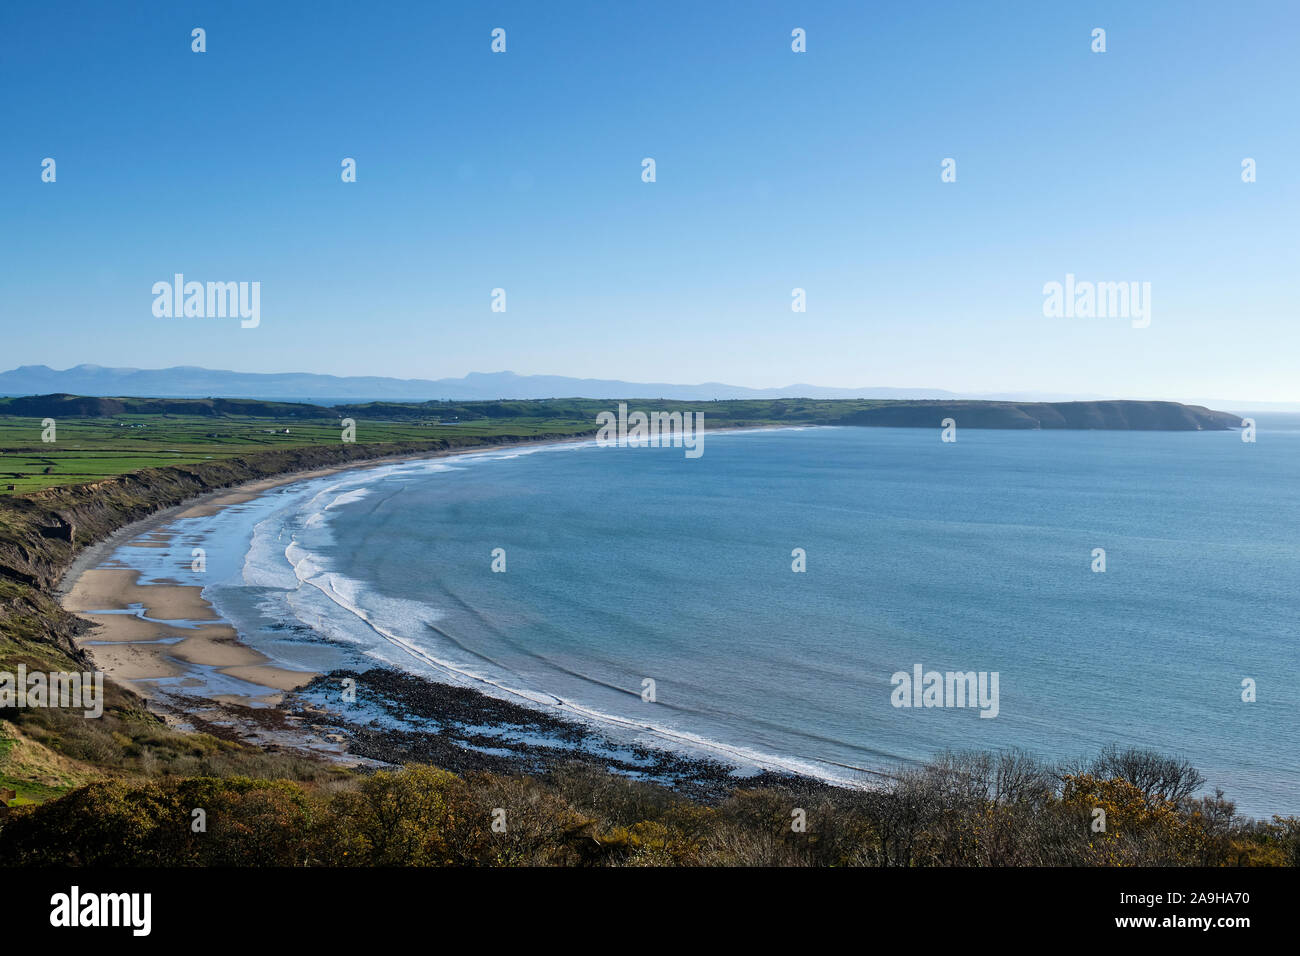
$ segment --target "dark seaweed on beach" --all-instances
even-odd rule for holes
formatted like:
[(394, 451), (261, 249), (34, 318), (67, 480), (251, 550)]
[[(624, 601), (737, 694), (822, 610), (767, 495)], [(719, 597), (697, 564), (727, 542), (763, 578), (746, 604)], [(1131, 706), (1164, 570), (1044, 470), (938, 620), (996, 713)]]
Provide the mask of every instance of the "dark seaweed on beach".
[[(741, 777), (734, 766), (641, 745), (619, 744), (583, 724), (465, 687), (443, 684), (387, 668), (364, 671), (338, 670), (316, 678), (281, 705), (292, 715), (322, 725), (347, 738), (350, 753), (387, 764), (430, 763), (453, 772), (546, 773), (568, 764), (583, 764), (661, 784), (703, 801), (717, 801), (738, 787), (797, 783), (818, 788), (828, 785), (786, 774), (767, 772)], [(357, 701), (367, 705), (368, 722), (348, 719), (348, 705), (341, 703), (323, 713), (305, 702), (320, 700), (323, 694), (336, 699), (343, 680), (354, 679)], [(376, 709), (419, 728), (407, 730), (385, 725), (373, 718)], [(555, 746), (524, 740), (524, 736), (550, 738)], [(501, 733), (483, 733), (490, 728)]]

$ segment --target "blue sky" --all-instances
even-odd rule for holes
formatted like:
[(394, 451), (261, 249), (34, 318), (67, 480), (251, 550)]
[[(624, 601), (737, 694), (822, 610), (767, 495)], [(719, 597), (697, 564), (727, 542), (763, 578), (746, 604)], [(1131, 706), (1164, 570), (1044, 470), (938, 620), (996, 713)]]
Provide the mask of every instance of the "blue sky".
[[(1135, 397), (1300, 401), (1300, 190), (1300, 5), (1293, 3), (334, 3), (5, 4), (0, 10), (0, 366), (96, 364), (437, 377), (501, 370), (652, 381), (941, 387), (966, 392), (1035, 390)], [(246, 330), (230, 319), (156, 319), (150, 287), (178, 272), (196, 280), (261, 282), (261, 326)], [(1150, 281), (1151, 327), (1137, 330), (1125, 319), (1044, 318), (1042, 286), (1069, 273), (1095, 281)], [(358, 182), (340, 182), (341, 158), (357, 159)], [(207, 53), (190, 52), (190, 30), (207, 29)], [(507, 53), (490, 52), (492, 28), (507, 29)], [(807, 313), (791, 312), (791, 288), (807, 289)], [(957, 159), (957, 183), (939, 182), (944, 157)], [(42, 158), (57, 159), (57, 183), (41, 183)], [(1092, 28), (1107, 29), (1107, 53), (1090, 51)], [(792, 28), (806, 29), (808, 53), (790, 51)], [(490, 292), (506, 288), (508, 312), (490, 312)], [(641, 182), (641, 158), (656, 158), (657, 182)], [(1241, 182), (1242, 158), (1257, 160), (1258, 182)]]

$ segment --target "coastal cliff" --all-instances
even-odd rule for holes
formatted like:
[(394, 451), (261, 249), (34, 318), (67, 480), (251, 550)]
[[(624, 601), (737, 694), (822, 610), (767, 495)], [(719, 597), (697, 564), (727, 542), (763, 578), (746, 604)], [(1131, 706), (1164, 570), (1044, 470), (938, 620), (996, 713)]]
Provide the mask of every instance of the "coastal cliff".
[[(710, 427), (793, 424), (938, 428), (943, 418), (953, 417), (961, 427), (1002, 429), (1225, 430), (1241, 427), (1240, 415), (1169, 401), (1106, 400), (1061, 402), (1018, 402), (971, 400), (783, 399), (690, 401), (645, 397), (624, 400), (634, 409), (670, 412), (702, 412)], [(597, 415), (612, 408), (608, 400), (576, 398), (509, 401), (396, 403), (382, 402), (328, 406), (251, 400), (112, 398), (54, 394), (0, 399), (0, 414), (36, 418), (110, 418), (118, 416), (188, 416), (218, 420), (231, 416), (266, 419), (297, 426), (337, 422), (344, 418), (368, 421), (461, 425), (472, 422), (515, 423), (564, 422), (574, 427), (567, 436), (581, 433), (589, 422), (593, 434)]]
[(892, 402), (846, 415), (837, 424), (859, 426), (935, 427), (941, 418), (952, 417), (960, 427), (1002, 429), (1151, 430), (1227, 430), (1241, 426), (1240, 416), (1201, 407), (1161, 401), (1088, 401), (1049, 403), (1022, 403), (967, 401)]

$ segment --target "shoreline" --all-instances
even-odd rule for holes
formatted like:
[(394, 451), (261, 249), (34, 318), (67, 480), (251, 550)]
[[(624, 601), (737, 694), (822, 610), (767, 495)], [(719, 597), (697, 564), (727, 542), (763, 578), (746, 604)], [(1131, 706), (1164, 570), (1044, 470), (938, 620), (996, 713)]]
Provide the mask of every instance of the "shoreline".
[[(579, 444), (594, 440), (594, 434), (574, 437), (531, 439), (432, 450), (425, 450), (351, 461), (298, 471), (285, 472), (202, 492), (114, 529), (110, 534), (81, 548), (59, 575), (51, 592), (60, 602), (76, 583), (77, 578), (126, 542), (142, 536), (178, 518), (211, 515), (231, 505), (249, 501), (277, 487), (349, 471), (356, 471), (398, 463), (488, 453), (508, 448)], [(780, 425), (730, 426), (705, 430), (706, 434), (717, 434), (796, 430), (834, 426), (794, 424)]]
[[(102, 566), (123, 547), (166, 547), (176, 521), (215, 515), (227, 508), (254, 501), (276, 488), (337, 474), (405, 462), (500, 451), (498, 444), (385, 457), (278, 475), (206, 492), (128, 524), (82, 550), (61, 576), (54, 593), (64, 609), (93, 625), (75, 641), (111, 679), (143, 698), (151, 711), (175, 727), (203, 731), (264, 747), (292, 750), (354, 766), (429, 761), (451, 771), (543, 772), (569, 762), (597, 764), (613, 772), (650, 779), (706, 799), (726, 794), (740, 784), (799, 783), (804, 786), (837, 787), (812, 775), (735, 763), (703, 746), (674, 747), (614, 740), (597, 722), (554, 712), (515, 694), (500, 695), (383, 666), (363, 670), (305, 671), (286, 668), (246, 643), (201, 594), (204, 586), (155, 577), (141, 585), (144, 568)], [(363, 708), (339, 707), (337, 688), (344, 677), (354, 679)], [(574, 444), (591, 441), (586, 437), (512, 443), (511, 447)], [(315, 630), (296, 621), (283, 624), (292, 630)], [(728, 428), (719, 433), (770, 429)], [(224, 693), (211, 693), (215, 684), (226, 684)], [(409, 723), (413, 714), (422, 722), (418, 730)]]
[[(52, 592), (62, 608), (91, 625), (72, 640), (111, 680), (140, 697), (151, 712), (173, 726), (268, 746), (298, 750), (347, 763), (370, 762), (349, 759), (338, 737), (296, 730), (295, 718), (270, 714), (286, 695), (321, 675), (284, 668), (244, 642), (233, 626), (223, 620), (202, 594), (203, 586), (163, 580), (140, 584), (141, 568), (102, 567), (118, 550), (168, 533), (169, 526), (180, 520), (215, 515), (227, 508), (256, 500), (275, 488), (343, 473), (401, 463), (496, 451), (499, 444), (419, 451), (288, 472), (204, 492), (115, 529), (111, 534), (81, 549), (62, 574)], [(210, 696), (183, 692), (204, 683), (203, 674), (228, 678), (232, 692)], [(544, 439), (511, 443), (511, 447), (562, 444), (586, 439)]]
[[(157, 529), (179, 518), (212, 515), (231, 505), (250, 501), (275, 488), (344, 472), (384, 466), (390, 464), (488, 452), (500, 449), (501, 445), (486, 445), (414, 452), (349, 462), (255, 479), (232, 486), (206, 491), (115, 529), (111, 534), (82, 548), (63, 572), (54, 589), (54, 596), (62, 601), (81, 575), (125, 543)], [(507, 447), (566, 444), (589, 440), (585, 438), (571, 439), (548, 439), (513, 442)]]

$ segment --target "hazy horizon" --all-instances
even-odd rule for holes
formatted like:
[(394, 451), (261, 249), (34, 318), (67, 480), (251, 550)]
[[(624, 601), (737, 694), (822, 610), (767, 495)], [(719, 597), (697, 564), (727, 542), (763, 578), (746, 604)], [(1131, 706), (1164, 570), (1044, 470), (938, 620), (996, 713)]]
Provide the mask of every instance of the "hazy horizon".
[[(1300, 402), (1277, 402), (1247, 398), (1194, 396), (1171, 397), (1140, 394), (1111, 395), (1062, 393), (1047, 389), (1028, 389), (1020, 392), (998, 391), (981, 393), (958, 391), (940, 386), (869, 384), (850, 385), (791, 382), (781, 386), (760, 387), (714, 379), (701, 382), (670, 382), (666, 380), (631, 382), (625, 380), (544, 373), (525, 375), (509, 370), (475, 370), (459, 375), (433, 379), (420, 376), (406, 378), (370, 373), (335, 375), (297, 369), (266, 372), (232, 369), (217, 369), (200, 365), (153, 367), (132, 366), (116, 367), (87, 362), (56, 369), (46, 363), (35, 363), (10, 369), (0, 368), (0, 395), (39, 394), (33, 391), (15, 392), (5, 391), (5, 375), (31, 369), (46, 369), (57, 374), (83, 369), (116, 372), (162, 373), (178, 369), (196, 369), (216, 374), (253, 375), (282, 378), (309, 376), (347, 380), (380, 380), (396, 383), (450, 383), (507, 377), (519, 379), (557, 379), (574, 382), (619, 383), (633, 387), (648, 386), (686, 389), (716, 387), (724, 389), (764, 392), (774, 392), (806, 387), (818, 390), (849, 392), (872, 392), (931, 393), (939, 400), (988, 400), (1042, 402), (1093, 401), (1165, 401), (1193, 405), (1226, 404), (1245, 410), (1300, 411)], [(213, 395), (217, 397), (240, 397), (289, 399), (306, 402), (341, 399), (337, 396), (287, 393)], [(583, 395), (577, 392), (544, 396), (550, 398), (582, 397), (597, 398), (611, 397), (606, 394)], [(179, 392), (133, 393), (137, 397), (185, 397)], [(367, 397), (377, 400), (412, 401), (408, 398), (390, 398), (377, 394)], [(754, 397), (835, 397), (812, 395), (791, 395)], [(488, 398), (456, 398), (451, 401), (492, 400)], [(898, 395), (900, 400), (917, 399), (919, 395)], [(497, 395), (493, 398), (521, 400), (507, 395)], [(651, 397), (628, 393), (625, 397)], [(356, 400), (353, 395), (340, 400)]]

